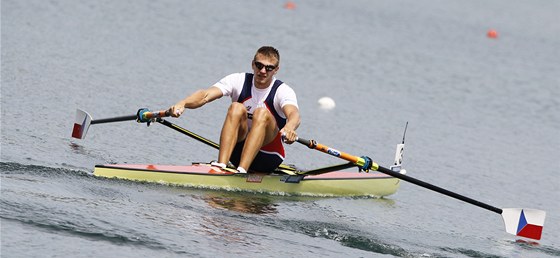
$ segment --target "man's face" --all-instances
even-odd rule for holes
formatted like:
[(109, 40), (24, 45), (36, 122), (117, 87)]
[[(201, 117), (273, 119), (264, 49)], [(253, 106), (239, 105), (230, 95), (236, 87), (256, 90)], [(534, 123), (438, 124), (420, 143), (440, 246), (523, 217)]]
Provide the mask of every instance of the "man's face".
[(258, 53), (252, 63), (252, 67), (254, 72), (255, 78), (255, 85), (260, 88), (263, 88), (269, 86), (274, 76), (279, 69), (278, 64), (278, 60), (273, 57), (268, 57)]

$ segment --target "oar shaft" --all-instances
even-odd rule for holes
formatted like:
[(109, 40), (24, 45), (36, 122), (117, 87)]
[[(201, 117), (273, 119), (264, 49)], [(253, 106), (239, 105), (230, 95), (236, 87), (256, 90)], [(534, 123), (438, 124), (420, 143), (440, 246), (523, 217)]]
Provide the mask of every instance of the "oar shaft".
[(445, 189), (426, 182), (394, 171), (385, 167), (379, 166), (378, 171), (392, 176), (414, 184), (437, 192), (448, 196), (480, 207), (494, 212), (500, 214), (502, 213), (502, 209), (487, 204), (459, 194)]
[(341, 171), (339, 170), (355, 167), (357, 166), (353, 163), (349, 162), (342, 164), (329, 166), (315, 169), (302, 172), (298, 173), (300, 175), (317, 175), (335, 171)]
[(125, 116), (109, 118), (92, 120), (91, 123), (92, 124), (97, 124), (115, 122), (126, 121), (130, 120), (134, 120), (138, 117), (135, 115), (131, 115), (129, 116)]
[[(420, 180), (378, 165), (377, 163), (371, 162), (370, 170), (375, 170), (417, 185), (457, 199), (477, 206), (500, 214), (503, 212), (502, 209), (492, 206), (462, 195), (442, 188)], [(310, 148), (344, 159), (353, 163), (360, 167), (364, 166), (365, 162), (363, 158), (355, 156), (336, 150), (324, 145), (320, 144), (313, 140), (309, 140), (298, 138), (297, 141), (302, 144)]]
[(168, 121), (164, 119), (157, 119), (157, 122), (175, 130), (192, 138), (208, 145), (217, 149), (219, 149), (219, 144), (216, 143), (193, 132), (179, 126)]
[[(139, 119), (138, 114), (134, 115), (124, 116), (108, 118), (92, 120), (90, 124), (97, 124), (114, 122), (118, 122), (131, 120), (135, 120)], [(140, 120), (142, 121), (146, 121), (154, 118), (158, 118), (170, 116), (170, 114), (168, 110), (162, 110), (160, 111), (156, 111), (152, 112), (150, 111), (146, 111), (141, 113), (142, 117)]]

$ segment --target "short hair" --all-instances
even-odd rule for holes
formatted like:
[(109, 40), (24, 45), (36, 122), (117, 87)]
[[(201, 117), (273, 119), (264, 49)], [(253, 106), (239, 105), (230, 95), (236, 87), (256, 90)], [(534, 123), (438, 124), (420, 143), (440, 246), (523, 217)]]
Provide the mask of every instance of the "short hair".
[(278, 62), (276, 65), (278, 65), (280, 61), (280, 58), (279, 51), (275, 48), (271, 46), (263, 46), (259, 48), (255, 54), (254, 59), (255, 61), (257, 54), (265, 55), (264, 56), (268, 57), (272, 57), (276, 58)]

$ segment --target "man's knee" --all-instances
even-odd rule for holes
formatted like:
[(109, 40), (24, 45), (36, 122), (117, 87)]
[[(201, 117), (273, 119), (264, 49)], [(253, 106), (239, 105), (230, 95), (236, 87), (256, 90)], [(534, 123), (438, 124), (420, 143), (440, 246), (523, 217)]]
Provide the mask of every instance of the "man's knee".
[(243, 104), (236, 102), (235, 102), (231, 104), (228, 110), (228, 116), (233, 117), (242, 117), (246, 116), (247, 112), (245, 107)]
[(252, 118), (254, 125), (255, 123), (260, 124), (268, 124), (274, 122), (274, 119), (271, 113), (265, 108), (257, 108), (254, 112)]

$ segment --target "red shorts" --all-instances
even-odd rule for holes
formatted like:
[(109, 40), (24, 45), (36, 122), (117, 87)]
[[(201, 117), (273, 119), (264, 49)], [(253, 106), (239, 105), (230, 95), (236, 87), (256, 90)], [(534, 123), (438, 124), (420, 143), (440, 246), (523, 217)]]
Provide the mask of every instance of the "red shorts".
[[(279, 133), (272, 142), (262, 147), (257, 154), (254, 160), (249, 169), (250, 170), (261, 172), (272, 172), (283, 162), (285, 155), (284, 147), (283, 147), (281, 134)], [(233, 165), (238, 166), (240, 161), (241, 155), (245, 141), (243, 141), (236, 144), (232, 153), (230, 160)]]

